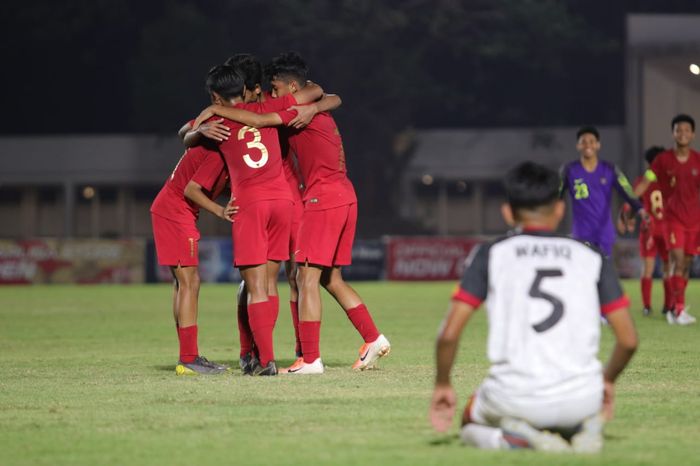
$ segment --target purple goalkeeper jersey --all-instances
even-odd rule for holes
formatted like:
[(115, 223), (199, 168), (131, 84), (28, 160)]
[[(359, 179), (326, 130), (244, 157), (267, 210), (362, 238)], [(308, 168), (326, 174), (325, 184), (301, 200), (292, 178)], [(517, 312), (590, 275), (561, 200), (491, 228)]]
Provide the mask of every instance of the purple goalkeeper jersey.
[(572, 213), (573, 219), (572, 234), (574, 238), (590, 243), (602, 250), (605, 255), (610, 256), (615, 239), (615, 232), (611, 217), (611, 200), (613, 187), (636, 211), (643, 207), (634, 195), (632, 187), (623, 173), (614, 165), (606, 161), (599, 160), (594, 172), (587, 172), (578, 159), (565, 165), (562, 169), (562, 184), (561, 193), (563, 197), (564, 190), (568, 191), (572, 201)]

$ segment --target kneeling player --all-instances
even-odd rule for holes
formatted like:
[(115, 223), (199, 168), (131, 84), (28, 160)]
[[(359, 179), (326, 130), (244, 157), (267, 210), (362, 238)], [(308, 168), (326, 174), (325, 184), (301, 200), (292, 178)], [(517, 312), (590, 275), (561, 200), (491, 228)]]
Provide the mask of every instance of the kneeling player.
[[(506, 222), (520, 229), (514, 234), (479, 246), (470, 255), (461, 283), (454, 296), (437, 340), (437, 378), (430, 409), (430, 418), (435, 430), (445, 431), (450, 427), (456, 406), (456, 394), (450, 383), (450, 374), (462, 330), (475, 310), (486, 299), (489, 320), (488, 357), (492, 364), (487, 377), (468, 402), (462, 420), (461, 438), (467, 444), (487, 449), (532, 448), (541, 450), (595, 452), (601, 450), (603, 417), (610, 418), (613, 412), (614, 382), (630, 360), (637, 346), (637, 338), (628, 309), (629, 300), (623, 293), (613, 266), (601, 252), (578, 241), (553, 233), (564, 215), (564, 204), (556, 199), (560, 180), (555, 172), (531, 162), (525, 162), (508, 173), (505, 185), (508, 202), (501, 208)], [(604, 370), (597, 358), (600, 333), (600, 313), (605, 315), (616, 337), (616, 346)]]
[(221, 218), (227, 218), (226, 208), (219, 206), (210, 199), (215, 198), (225, 189), (228, 177), (223, 160), (218, 152), (209, 150), (202, 146), (187, 149), (151, 206), (151, 214), (155, 244), (159, 264), (169, 266), (174, 278), (173, 312), (177, 329), (180, 348), (180, 355), (176, 370), (176, 375), (212, 374), (224, 372), (228, 367), (208, 361), (198, 353), (197, 329), (198, 298), (200, 282), (198, 271), (198, 244), (200, 236), (196, 223), (200, 208), (188, 198), (195, 197), (203, 198), (211, 205), (207, 208)]

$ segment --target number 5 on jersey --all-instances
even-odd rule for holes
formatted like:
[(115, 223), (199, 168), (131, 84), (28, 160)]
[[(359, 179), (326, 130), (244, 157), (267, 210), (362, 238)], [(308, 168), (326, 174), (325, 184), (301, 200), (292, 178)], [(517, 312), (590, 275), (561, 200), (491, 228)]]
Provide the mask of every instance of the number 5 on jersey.
[(552, 313), (545, 319), (539, 323), (532, 326), (536, 332), (541, 333), (550, 329), (564, 316), (564, 304), (559, 298), (544, 291), (540, 287), (543, 279), (548, 278), (562, 277), (564, 272), (560, 269), (536, 269), (536, 277), (529, 291), (531, 297), (543, 299), (549, 302), (552, 306)]
[(247, 132), (253, 133), (253, 140), (245, 143), (248, 149), (256, 149), (260, 151), (260, 157), (258, 160), (254, 160), (249, 154), (245, 154), (243, 157), (244, 162), (251, 168), (255, 169), (263, 167), (268, 162), (268, 151), (265, 145), (261, 141), (261, 134), (258, 128), (243, 126), (239, 131), (237, 136), (239, 141), (243, 141)]

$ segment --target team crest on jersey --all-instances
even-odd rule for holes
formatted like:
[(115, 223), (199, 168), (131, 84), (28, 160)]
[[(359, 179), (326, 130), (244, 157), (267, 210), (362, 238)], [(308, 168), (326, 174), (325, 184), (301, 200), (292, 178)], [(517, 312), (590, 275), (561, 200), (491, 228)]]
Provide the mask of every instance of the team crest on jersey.
[(604, 177), (600, 179), (600, 183), (604, 185), (607, 184), (607, 179)]

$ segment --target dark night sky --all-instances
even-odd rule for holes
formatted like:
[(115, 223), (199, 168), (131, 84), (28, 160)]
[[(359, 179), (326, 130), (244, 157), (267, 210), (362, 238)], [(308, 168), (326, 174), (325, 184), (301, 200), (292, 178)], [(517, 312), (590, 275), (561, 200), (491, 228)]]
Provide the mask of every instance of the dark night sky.
[(166, 0), (117, 2), (68, 0), (63, 2), (41, 1), (17, 3), (5, 10), (2, 29), (4, 47), (2, 132), (7, 133), (54, 133), (170, 131), (207, 103), (201, 85), (207, 68), (235, 52), (248, 50), (266, 59), (280, 51), (295, 48), (308, 58), (314, 78), (328, 89), (343, 95), (347, 120), (361, 107), (381, 119), (385, 111), (393, 129), (408, 125), (421, 127), (562, 124), (577, 124), (584, 120), (601, 124), (624, 122), (622, 92), (624, 17), (625, 11), (698, 12), (700, 7), (696, 1), (631, 1), (569, 0), (565, 2), (499, 0), (489, 1), (276, 2), (274, 9), (268, 2), (175, 2)]

